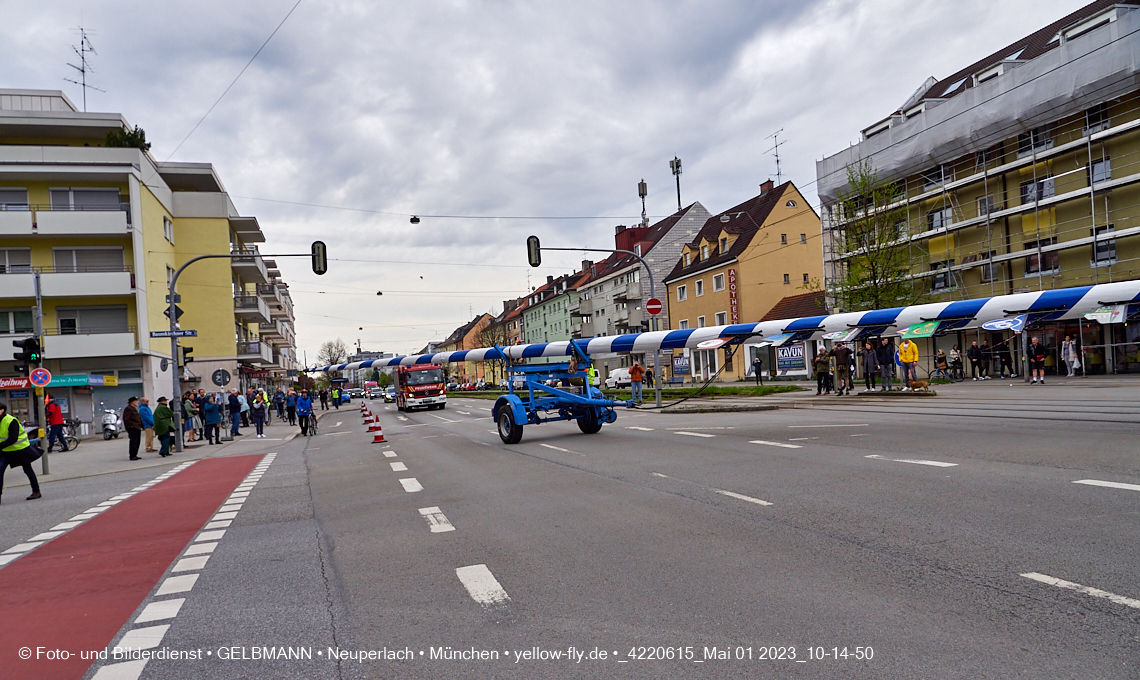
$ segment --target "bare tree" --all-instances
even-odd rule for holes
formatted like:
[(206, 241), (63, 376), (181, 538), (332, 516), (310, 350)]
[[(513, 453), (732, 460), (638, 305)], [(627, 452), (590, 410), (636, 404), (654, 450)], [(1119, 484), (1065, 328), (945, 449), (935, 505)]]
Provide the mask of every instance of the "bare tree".
[[(481, 331), (480, 338), (482, 343), (482, 347), (505, 347), (508, 341), (507, 324), (501, 321), (497, 323), (492, 321)], [(499, 361), (490, 361), (490, 382), (494, 384), (498, 384), (498, 380), (503, 377), (503, 362)]]
[[(348, 355), (348, 348), (342, 339), (337, 339), (324, 342), (319, 349), (317, 357), (318, 363), (322, 365), (334, 365), (344, 363)], [(328, 385), (322, 384), (322, 387), (331, 386), (331, 378), (336, 377), (340, 377), (340, 372), (335, 371), (326, 373), (321, 376), (326, 377), (329, 381)]]

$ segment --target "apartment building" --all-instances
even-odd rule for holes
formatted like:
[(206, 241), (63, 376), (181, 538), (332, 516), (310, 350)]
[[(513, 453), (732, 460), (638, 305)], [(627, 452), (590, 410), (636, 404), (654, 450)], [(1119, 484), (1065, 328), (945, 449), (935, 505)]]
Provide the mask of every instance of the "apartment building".
[[(547, 282), (535, 290), (528, 296), (525, 309), (522, 313), (522, 333), (524, 343), (528, 344), (570, 340), (572, 322), (571, 309), (579, 304), (579, 285), (589, 278), (589, 269), (558, 277), (548, 276)], [(533, 363), (552, 363), (552, 359), (548, 357), (535, 357), (527, 360)]]
[[(120, 113), (80, 113), (61, 91), (0, 89), (0, 335), (15, 341), (32, 333), (36, 309), (35, 280), (40, 279), (45, 365), (54, 375), (47, 391), (66, 404), (68, 416), (90, 422), (102, 406), (122, 408), (128, 396), (170, 396), (177, 357), (172, 357), (168, 338), (151, 338), (149, 332), (167, 330), (167, 286), (177, 268), (194, 256), (210, 253), (242, 255), (234, 259), (205, 260), (188, 267), (178, 281), (180, 328), (197, 330), (199, 336), (181, 341), (192, 350), (182, 386), (221, 389), (274, 380), (295, 368), (292, 304), (287, 287), (259, 254), (257, 244), (266, 240), (256, 219), (239, 215), (210, 164), (158, 163), (143, 148), (106, 146), (109, 132), (132, 129)], [(0, 388), (0, 395), (21, 415), (28, 411), (28, 390), (14, 372), (14, 362), (0, 353)]]
[[(490, 314), (481, 313), (465, 324), (454, 330), (435, 351), (442, 352), (477, 349), (483, 347), (484, 332), (493, 319)], [(482, 380), (486, 378), (486, 370), (483, 362), (460, 362), (462, 363), (445, 365), (444, 369), (451, 379), (461, 383)]]
[[(664, 281), (670, 303), (669, 322), (672, 329), (688, 329), (758, 321), (783, 298), (795, 294), (822, 276), (822, 263), (817, 235), (821, 232), (819, 217), (791, 181), (777, 186), (767, 180), (758, 196), (708, 219), (695, 237), (683, 246), (678, 260)], [(734, 380), (751, 375), (750, 362), (759, 348), (747, 344), (734, 354), (727, 348), (703, 350), (675, 350), (671, 374), (676, 378), (708, 379), (720, 372), (719, 381)]]
[[(909, 249), (910, 275), (930, 301), (963, 300), (1140, 278), (1140, 96), (1136, 84), (1140, 66), (1134, 56), (1140, 48), (1139, 6), (1098, 0), (939, 80), (930, 78), (900, 108), (862, 131), (862, 141), (817, 163), (818, 189), (823, 211), (825, 274), (829, 290), (843, 280), (846, 266), (858, 255), (844, 233), (861, 215), (840, 209), (849, 188), (846, 168), (868, 162), (881, 181), (896, 185), (898, 199), (890, 205), (863, 204), (866, 211), (902, 211), (897, 240)], [(1086, 348), (1095, 348), (1092, 371), (1130, 363), (1126, 345), (1136, 342), (1139, 331), (1124, 324), (1082, 326), (1077, 321), (1043, 326), (1042, 337), (1051, 348), (1065, 335), (1083, 335)], [(1001, 343), (1005, 333), (957, 338)]]

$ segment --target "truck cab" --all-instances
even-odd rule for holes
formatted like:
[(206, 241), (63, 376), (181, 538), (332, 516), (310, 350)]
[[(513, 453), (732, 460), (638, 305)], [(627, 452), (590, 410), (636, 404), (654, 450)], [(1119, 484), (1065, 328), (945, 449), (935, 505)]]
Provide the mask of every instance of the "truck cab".
[(435, 364), (425, 364), (421, 365), (400, 366), (396, 372), (395, 399), (398, 411), (409, 411), (422, 408), (430, 410), (446, 408), (447, 397), (442, 368)]

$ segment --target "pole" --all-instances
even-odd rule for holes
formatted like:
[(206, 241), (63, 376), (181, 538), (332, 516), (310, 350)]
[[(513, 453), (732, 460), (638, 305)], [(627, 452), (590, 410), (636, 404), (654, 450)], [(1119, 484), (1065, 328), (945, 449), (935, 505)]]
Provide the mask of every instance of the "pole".
[[(36, 388), (37, 392), (32, 400), (37, 410), (37, 425), (41, 448), (44, 452), (41, 458), (41, 472), (45, 475), (49, 474), (49, 466), (47, 446), (44, 442), (46, 423), (46, 388)], [(43, 352), (44, 336), (40, 270), (33, 270), (34, 289), (36, 302), (33, 331), (40, 346), (41, 356)]]

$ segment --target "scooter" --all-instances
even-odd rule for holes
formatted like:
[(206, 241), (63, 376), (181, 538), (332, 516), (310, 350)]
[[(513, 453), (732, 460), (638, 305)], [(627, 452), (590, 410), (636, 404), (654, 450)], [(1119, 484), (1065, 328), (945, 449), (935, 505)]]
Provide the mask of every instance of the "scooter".
[[(109, 440), (113, 438), (117, 438), (124, 428), (121, 416), (114, 408), (110, 409), (104, 409), (104, 414), (102, 418), (102, 430), (104, 439)], [(101, 407), (105, 404), (101, 401), (100, 405)]]

